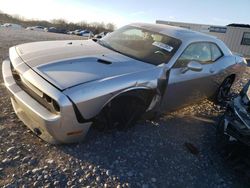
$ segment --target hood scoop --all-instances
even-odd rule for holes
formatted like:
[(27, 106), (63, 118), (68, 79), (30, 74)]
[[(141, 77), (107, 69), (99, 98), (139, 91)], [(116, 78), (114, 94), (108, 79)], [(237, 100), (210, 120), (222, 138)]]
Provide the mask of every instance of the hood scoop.
[(112, 64), (112, 62), (102, 59), (97, 59), (97, 62), (100, 63), (108, 65)]

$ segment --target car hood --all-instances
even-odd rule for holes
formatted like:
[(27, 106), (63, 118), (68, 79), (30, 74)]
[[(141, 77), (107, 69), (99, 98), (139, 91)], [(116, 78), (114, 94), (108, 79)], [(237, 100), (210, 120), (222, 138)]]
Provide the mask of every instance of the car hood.
[(102, 46), (91, 40), (84, 41), (82, 40), (72, 41), (52, 41), (29, 43), (16, 46), (16, 50), (19, 55), (26, 64), (41, 76), (55, 86), (61, 90), (84, 83), (117, 76), (134, 73), (155, 67), (155, 66), (133, 59), (111, 50)]

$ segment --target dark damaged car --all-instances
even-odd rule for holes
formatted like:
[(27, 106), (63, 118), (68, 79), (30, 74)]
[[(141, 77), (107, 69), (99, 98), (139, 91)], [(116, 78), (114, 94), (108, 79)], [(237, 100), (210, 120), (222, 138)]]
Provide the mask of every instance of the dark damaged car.
[(224, 116), (223, 117), (218, 126), (218, 129), (221, 136), (224, 137), (224, 140), (229, 141), (239, 141), (249, 146), (250, 146), (250, 81), (249, 81), (242, 90), (239, 95), (232, 100), (229, 104)]

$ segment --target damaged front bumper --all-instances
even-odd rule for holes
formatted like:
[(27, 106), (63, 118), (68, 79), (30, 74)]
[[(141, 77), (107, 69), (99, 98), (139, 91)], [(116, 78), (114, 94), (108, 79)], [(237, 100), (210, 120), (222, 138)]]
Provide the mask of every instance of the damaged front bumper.
[(42, 91), (48, 90), (53, 91), (54, 99), (58, 101), (60, 106), (60, 113), (53, 113), (46, 108), (22, 88), (19, 86), (14, 78), (11, 67), (11, 63), (10, 60), (4, 60), (2, 66), (2, 72), (5, 85), (10, 95), (13, 108), (15, 112), (25, 125), (31, 129), (35, 134), (44, 140), (48, 142), (53, 144), (64, 143), (70, 143), (82, 140), (88, 131), (91, 124), (91, 122), (82, 123), (78, 123), (72, 104), (65, 95), (55, 89), (55, 88), (45, 81), (31, 70), (30, 70), (25, 63), (13, 64), (21, 71), (31, 79), (37, 82), (37, 84)]

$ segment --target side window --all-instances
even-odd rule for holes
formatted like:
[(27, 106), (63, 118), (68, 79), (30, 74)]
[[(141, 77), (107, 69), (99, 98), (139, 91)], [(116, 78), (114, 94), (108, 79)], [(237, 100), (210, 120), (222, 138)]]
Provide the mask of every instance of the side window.
[(223, 54), (222, 53), (218, 46), (212, 43), (211, 42), (211, 47), (212, 57), (212, 61), (215, 61), (221, 57), (222, 57)]
[(200, 62), (201, 64), (205, 64), (213, 62), (212, 61), (212, 56), (210, 47), (210, 43), (202, 42), (198, 42), (200, 43), (194, 43), (188, 46), (184, 51), (177, 61), (175, 67), (175, 68), (186, 67), (188, 62), (192, 61), (192, 60)]
[(241, 43), (241, 45), (250, 45), (250, 32), (244, 32), (243, 35)]

